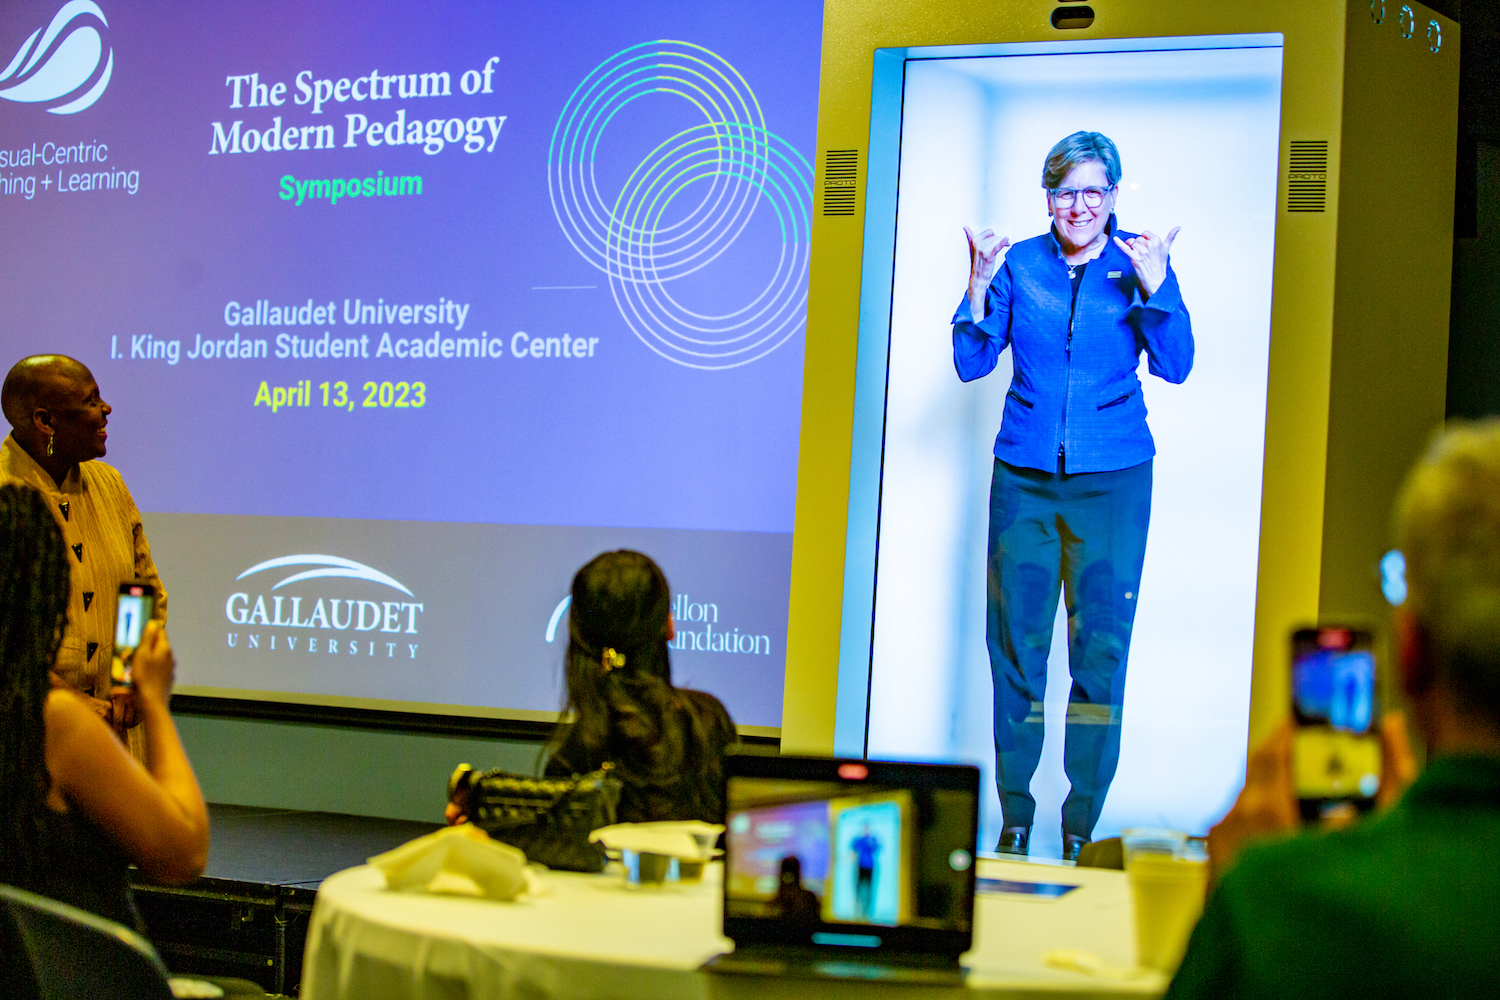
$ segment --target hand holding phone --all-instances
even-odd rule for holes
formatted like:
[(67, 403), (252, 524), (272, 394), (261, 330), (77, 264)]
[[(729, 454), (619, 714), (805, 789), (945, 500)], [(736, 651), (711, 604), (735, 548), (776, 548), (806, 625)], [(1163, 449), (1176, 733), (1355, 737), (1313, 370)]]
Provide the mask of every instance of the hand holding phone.
[(1292, 707), (1295, 724), (1292, 753), (1294, 783), (1301, 813), (1308, 820), (1371, 809), (1380, 790), (1383, 767), (1380, 730), (1378, 673), (1372, 634), (1368, 630), (1339, 627), (1300, 628), (1292, 637)]
[(147, 622), (151, 620), (154, 608), (155, 589), (152, 585), (139, 582), (128, 582), (120, 584), (118, 595), (113, 660), (111, 666), (111, 681), (114, 686), (128, 688), (134, 685), (132, 662), (136, 650), (141, 644)]
[[(1300, 826), (1302, 802), (1299, 798), (1294, 777), (1293, 754), (1296, 728), (1288, 718), (1249, 753), (1245, 783), (1232, 810), (1209, 831), (1210, 876), (1215, 879), (1228, 867), (1246, 844), (1264, 837), (1288, 833)], [(1404, 717), (1400, 712), (1386, 712), (1380, 720), (1378, 737), (1381, 743), (1382, 771), (1376, 804), (1380, 809), (1394, 805), (1417, 776), (1418, 766), (1410, 744)]]
[(143, 719), (148, 715), (147, 702), (164, 707), (169, 702), (175, 676), (175, 657), (164, 628), (158, 620), (147, 622), (140, 644), (133, 658), (134, 678), (138, 712)]

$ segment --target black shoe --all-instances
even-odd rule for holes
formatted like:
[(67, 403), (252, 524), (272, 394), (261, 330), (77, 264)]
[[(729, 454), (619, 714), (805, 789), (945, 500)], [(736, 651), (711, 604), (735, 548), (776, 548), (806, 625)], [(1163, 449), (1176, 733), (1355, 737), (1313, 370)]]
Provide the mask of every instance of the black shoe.
[(1086, 837), (1069, 834), (1063, 834), (1062, 860), (1077, 862), (1084, 846), (1090, 842)]
[(1028, 854), (1029, 827), (1019, 826), (1003, 828), (996, 850), (997, 853), (1024, 856)]

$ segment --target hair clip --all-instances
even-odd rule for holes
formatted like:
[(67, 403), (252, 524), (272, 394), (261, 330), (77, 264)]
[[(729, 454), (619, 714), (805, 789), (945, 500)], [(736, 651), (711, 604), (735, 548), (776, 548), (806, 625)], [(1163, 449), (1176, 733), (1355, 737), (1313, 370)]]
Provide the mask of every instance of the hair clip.
[(623, 667), (626, 662), (626, 657), (611, 647), (604, 647), (601, 654), (601, 664), (606, 674)]

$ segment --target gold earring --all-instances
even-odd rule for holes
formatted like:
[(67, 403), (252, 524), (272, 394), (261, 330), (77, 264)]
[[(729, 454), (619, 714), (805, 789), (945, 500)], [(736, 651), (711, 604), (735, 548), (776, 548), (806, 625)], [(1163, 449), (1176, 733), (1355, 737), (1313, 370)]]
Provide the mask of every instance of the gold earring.
[(52, 456), (54, 453), (54, 436), (49, 434), (47, 443), (46, 452), (47, 456)]

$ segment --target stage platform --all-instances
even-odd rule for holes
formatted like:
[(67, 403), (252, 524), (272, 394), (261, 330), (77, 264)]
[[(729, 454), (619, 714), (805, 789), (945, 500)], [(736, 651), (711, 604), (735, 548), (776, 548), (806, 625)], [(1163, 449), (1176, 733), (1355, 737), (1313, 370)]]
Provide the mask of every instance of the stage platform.
[(439, 828), (441, 824), (315, 812), (210, 804), (211, 832), (210, 855), (204, 876), (189, 886), (171, 889), (137, 882), (134, 894), (149, 934), (171, 971), (253, 979), (269, 992), (294, 994), (299, 982), (307, 922), (319, 883), (335, 872), (364, 863), (367, 858)]

